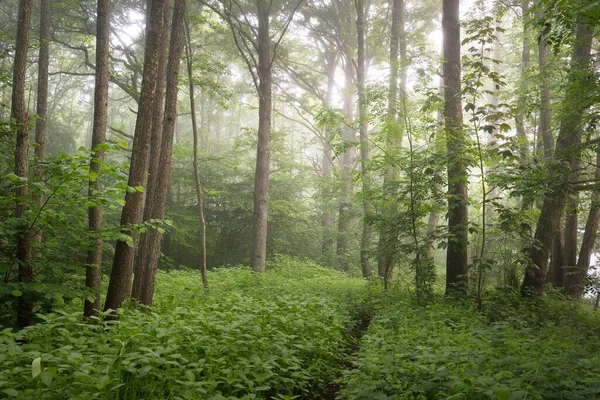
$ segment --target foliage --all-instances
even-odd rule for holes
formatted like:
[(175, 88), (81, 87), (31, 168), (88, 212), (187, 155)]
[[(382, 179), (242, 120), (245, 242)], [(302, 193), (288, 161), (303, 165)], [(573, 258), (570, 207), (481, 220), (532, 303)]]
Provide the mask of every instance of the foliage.
[(344, 398), (353, 399), (571, 399), (585, 399), (596, 398), (600, 395), (599, 340), (597, 334), (600, 323), (599, 316), (570, 301), (554, 295), (532, 301), (525, 301), (513, 294), (500, 292), (488, 297), (488, 308), (483, 316), (473, 312), (472, 305), (457, 303), (444, 303), (421, 306), (399, 300), (376, 316), (362, 341), (355, 369), (346, 373)]
[(21, 398), (124, 399), (151, 398), (161, 399), (312, 398), (310, 394), (333, 378), (343, 356), (345, 333), (350, 329), (350, 309), (348, 296), (353, 299), (363, 298), (368, 287), (362, 280), (349, 278), (338, 272), (312, 264), (279, 257), (264, 275), (253, 274), (246, 268), (218, 269), (210, 273), (211, 291), (205, 291), (196, 272), (180, 271), (158, 274), (156, 308), (147, 312), (131, 309), (123, 310), (120, 322), (103, 320), (100, 324), (83, 323), (79, 312), (68, 310), (40, 316), (44, 322), (17, 333), (5, 328), (1, 335), (4, 351), (0, 357), (0, 393)]

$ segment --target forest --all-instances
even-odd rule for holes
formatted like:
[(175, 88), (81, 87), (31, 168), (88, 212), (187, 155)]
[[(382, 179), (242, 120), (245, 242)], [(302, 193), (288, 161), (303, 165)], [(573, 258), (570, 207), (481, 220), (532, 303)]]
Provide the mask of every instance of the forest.
[(224, 399), (435, 400), (600, 399), (600, 243), (596, 240), (600, 221), (600, 0), (0, 0), (0, 399)]

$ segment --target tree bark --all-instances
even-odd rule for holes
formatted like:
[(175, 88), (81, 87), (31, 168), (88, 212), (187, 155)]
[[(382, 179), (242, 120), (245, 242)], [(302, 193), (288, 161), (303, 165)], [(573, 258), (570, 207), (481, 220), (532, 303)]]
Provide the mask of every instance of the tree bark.
[(558, 287), (563, 287), (563, 266), (566, 265), (564, 253), (564, 227), (559, 223), (557, 231), (552, 240), (552, 246), (549, 270), (548, 273), (548, 282)]
[[(15, 154), (15, 173), (18, 177), (26, 179), (29, 177), (29, 125), (25, 94), (25, 87), (27, 63), (27, 58), (29, 43), (32, 7), (32, 0), (21, 0), (19, 4), (15, 54), (13, 66), (12, 91), (11, 118), (14, 122), (17, 135)], [(31, 237), (27, 223), (19, 227), (16, 235), (17, 249), (16, 258), (18, 265), (18, 278), (20, 282), (29, 282), (33, 280)], [(18, 299), (17, 312), (17, 322), (19, 326), (25, 327), (33, 324), (32, 316), (33, 304), (26, 292)], [(16, 189), (16, 203), (15, 218), (23, 218), (28, 209), (27, 202), (29, 191), (27, 182), (20, 182)]]
[[(564, 277), (564, 281), (565, 293), (573, 297), (578, 299), (582, 296), (592, 254), (593, 254), (595, 245), (600, 218), (600, 192), (593, 192), (589, 211), (582, 241), (575, 270), (570, 270)], [(599, 146), (596, 154), (595, 179), (600, 181), (600, 146)]]
[[(160, 157), (163, 135), (165, 90), (166, 86), (168, 37), (167, 38), (168, 28), (161, 32), (165, 36), (160, 39), (161, 45), (160, 49), (158, 73), (156, 80), (156, 94), (153, 107), (152, 125), (151, 130), (150, 155), (148, 165), (148, 174), (146, 180), (144, 202), (143, 221), (145, 222), (155, 218), (156, 210), (156, 195), (158, 182), (157, 178), (160, 168)], [(145, 276), (148, 272), (148, 267), (152, 250), (149, 241), (149, 235), (153, 235), (156, 233), (140, 233), (138, 240), (137, 250), (134, 261), (134, 276), (131, 297), (140, 303), (143, 297)], [(163, 24), (168, 25), (169, 17), (169, 13), (165, 12), (163, 16)]]
[(526, 163), (530, 157), (528, 140), (525, 128), (525, 112), (526, 102), (527, 82), (526, 73), (529, 67), (530, 59), (530, 47), (528, 35), (527, 24), (529, 10), (530, 0), (522, 0), (521, 2), (523, 23), (523, 37), (521, 63), (520, 93), (519, 94), (517, 104), (516, 125), (517, 137), (519, 142), (520, 158), (522, 163)]
[(370, 188), (370, 180), (368, 168), (369, 150), (369, 145), (365, 81), (366, 68), (365, 55), (365, 42), (366, 8), (364, 0), (356, 0), (357, 18), (356, 22), (357, 28), (357, 73), (358, 97), (360, 148), (361, 163), (362, 189), (364, 195), (363, 204), (363, 225), (361, 239), (360, 257), (362, 273), (363, 277), (369, 278), (372, 274), (369, 254), (372, 234), (372, 228), (368, 220), (372, 210), (372, 206), (368, 198), (367, 194)]
[[(168, 193), (172, 149), (177, 111), (178, 82), (183, 40), (183, 23), (186, 0), (175, 0), (173, 16), (171, 27), (171, 33), (168, 62), (164, 116), (161, 145), (155, 182), (155, 189), (149, 207), (149, 218), (161, 220), (165, 218), (166, 204)], [(158, 230), (152, 230), (146, 233), (148, 256), (148, 262), (141, 277), (141, 292), (140, 303), (148, 306), (152, 305), (154, 293), (156, 276), (160, 259), (160, 254), (162, 235)]]
[[(549, 159), (553, 157), (554, 143), (552, 132), (552, 128), (551, 124), (552, 120), (551, 103), (551, 98), (547, 63), (548, 45), (543, 37), (541, 37), (538, 44), (538, 65), (541, 77), (540, 82), (540, 105), (539, 128), (539, 134), (541, 138), (543, 146), (543, 154), (544, 158)], [(538, 13), (540, 12), (538, 7)]]
[(265, 269), (267, 246), (267, 233), (268, 211), (267, 207), (270, 155), (272, 96), (271, 42), (269, 31), (269, 6), (265, 0), (256, 0), (258, 27), (257, 47), (258, 57), (259, 121), (254, 193), (254, 212), (253, 235), (251, 262), (252, 271), (263, 273)]
[(192, 123), (194, 155), (193, 160), (193, 164), (195, 187), (198, 204), (198, 211), (201, 224), (202, 236), (201, 241), (202, 257), (200, 269), (204, 288), (208, 289), (207, 266), (206, 241), (206, 223), (204, 213), (204, 201), (202, 191), (199, 169), (199, 160), (198, 156), (199, 146), (199, 142), (195, 106), (195, 90), (193, 78), (193, 63), (189, 27), (186, 20), (187, 68), (189, 84), (190, 106), (190, 111)]
[(521, 288), (522, 295), (541, 294), (546, 283), (549, 250), (567, 201), (569, 174), (573, 160), (578, 159), (581, 151), (577, 145), (581, 139), (581, 126), (583, 114), (590, 105), (589, 101), (583, 101), (581, 91), (585, 86), (589, 75), (591, 46), (593, 35), (593, 24), (581, 15), (578, 20), (573, 48), (571, 79), (566, 89), (560, 128), (553, 161), (556, 165), (550, 168), (549, 174), (553, 187), (544, 200), (534, 236), (534, 245), (525, 250), (530, 259)]
[[(92, 204), (96, 203), (95, 198), (101, 188), (98, 178), (104, 158), (104, 150), (97, 148), (106, 142), (108, 99), (109, 50), (110, 28), (110, 0), (99, 0), (97, 6), (96, 60), (94, 106), (94, 112), (92, 134), (92, 157), (90, 161), (90, 175), (89, 184), (88, 195)], [(93, 235), (97, 236), (95, 248), (87, 251), (86, 286), (94, 291), (94, 301), (86, 300), (84, 306), (84, 317), (97, 316), (100, 309), (100, 302), (102, 271), (102, 257), (104, 242), (99, 235), (103, 225), (102, 205), (98, 204), (88, 208), (88, 217), (89, 229)]]
[(444, 59), (443, 73), (445, 85), (444, 98), (445, 134), (447, 139), (448, 157), (448, 227), (449, 233), (447, 250), (446, 271), (446, 294), (461, 294), (467, 291), (468, 239), (468, 198), (467, 187), (468, 183), (467, 164), (464, 153), (466, 137), (463, 127), (462, 103), (461, 98), (461, 51), (459, 13), (459, 0), (443, 0), (443, 21), (442, 19)]
[[(168, 27), (164, 24), (164, 14), (168, 9), (168, 0), (151, 0), (151, 10), (145, 50), (143, 75), (132, 153), (128, 184), (129, 188), (136, 188), (144, 185), (146, 176), (149, 153), (153, 106), (156, 95), (156, 82), (159, 66), (159, 59), (158, 55), (161, 47), (161, 39), (165, 36), (162, 32)], [(124, 300), (130, 295), (134, 256), (135, 249), (123, 240), (117, 240), (110, 281), (104, 308), (115, 310), (121, 307)], [(127, 192), (121, 218), (121, 225), (122, 233), (133, 238), (133, 225), (141, 223), (141, 214), (144, 196), (140, 191), (131, 189)]]

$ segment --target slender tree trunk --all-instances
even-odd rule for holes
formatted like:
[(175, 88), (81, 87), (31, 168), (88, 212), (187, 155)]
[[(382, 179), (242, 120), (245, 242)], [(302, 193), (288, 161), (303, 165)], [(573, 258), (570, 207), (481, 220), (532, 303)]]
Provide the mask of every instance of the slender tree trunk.
[[(25, 89), (27, 58), (29, 43), (29, 33), (31, 24), (32, 0), (21, 0), (19, 4), (15, 54), (13, 66), (12, 93), (11, 118), (15, 125), (17, 136), (15, 155), (15, 173), (18, 177), (27, 179), (29, 175), (29, 164), (28, 160), (29, 148), (29, 129), (28, 112), (26, 104)], [(31, 242), (30, 233), (27, 223), (19, 227), (16, 237), (17, 247), (16, 259), (18, 264), (18, 277), (20, 282), (31, 282), (33, 278)], [(24, 327), (32, 325), (32, 319), (33, 303), (25, 292), (18, 300), (17, 311), (17, 322), (19, 326)], [(28, 209), (27, 200), (29, 193), (28, 182), (21, 182), (16, 189), (16, 207), (15, 218), (23, 218)]]
[(442, 26), (444, 37), (443, 41), (444, 61), (443, 71), (445, 86), (444, 96), (445, 134), (447, 139), (448, 157), (448, 228), (449, 234), (447, 250), (446, 279), (446, 293), (465, 293), (467, 288), (468, 242), (468, 198), (467, 187), (468, 181), (466, 156), (464, 157), (466, 137), (463, 127), (462, 103), (461, 98), (461, 52), (459, 14), (459, 0), (443, 0), (443, 15)]
[(577, 24), (577, 30), (573, 48), (572, 67), (572, 78), (567, 87), (563, 105), (564, 111), (562, 115), (561, 124), (554, 157), (555, 166), (549, 170), (550, 180), (554, 185), (553, 189), (544, 200), (534, 236), (534, 245), (526, 250), (530, 258), (521, 288), (522, 295), (542, 294), (546, 282), (549, 250), (567, 200), (569, 174), (573, 160), (579, 158), (580, 150), (577, 146), (581, 139), (581, 126), (583, 114), (589, 106), (589, 102), (581, 101), (581, 89), (589, 77), (591, 45), (593, 37), (593, 25), (584, 17), (580, 17)]
[(529, 67), (530, 59), (530, 46), (527, 27), (530, 0), (521, 0), (523, 24), (523, 38), (521, 64), (520, 92), (518, 98), (517, 105), (516, 124), (517, 136), (519, 143), (520, 154), (521, 162), (526, 163), (529, 158), (529, 147), (528, 140), (525, 128), (525, 120), (526, 96), (528, 88), (526, 74)]
[[(324, 189), (322, 191), (322, 201), (323, 205), (322, 212), (322, 256), (327, 263), (331, 262), (332, 251), (334, 242), (334, 216), (327, 201), (332, 197), (332, 191), (330, 187), (333, 167), (332, 158), (332, 151), (328, 137), (324, 137), (323, 142), (322, 167)], [(328, 107), (333, 107), (333, 92), (335, 85), (335, 72), (338, 63), (337, 54), (333, 51), (327, 50), (326, 58), (327, 92), (325, 102)]]
[(271, 41), (269, 31), (269, 6), (265, 0), (257, 0), (258, 36), (258, 49), (259, 105), (259, 119), (257, 153), (254, 193), (254, 213), (253, 236), (251, 260), (252, 271), (263, 273), (265, 269), (267, 246), (267, 208), (270, 154), (271, 129), (272, 95)]
[[(158, 72), (156, 80), (156, 94), (153, 106), (150, 146), (150, 155), (148, 165), (148, 174), (146, 180), (144, 202), (143, 221), (145, 222), (155, 218), (156, 210), (156, 196), (160, 166), (160, 156), (163, 137), (164, 111), (167, 66), (168, 28), (160, 33), (165, 36), (160, 39), (160, 48)], [(145, 275), (149, 273), (148, 268), (152, 251), (149, 236), (156, 235), (156, 231), (151, 233), (141, 233), (139, 236), (137, 249), (134, 261), (134, 276), (131, 297), (140, 303), (142, 301), (144, 289)], [(165, 12), (163, 16), (163, 23), (168, 26), (169, 17), (169, 13)]]
[[(552, 119), (551, 104), (551, 98), (547, 63), (548, 45), (543, 37), (541, 37), (538, 44), (538, 65), (540, 72), (540, 105), (539, 128), (539, 134), (541, 138), (543, 146), (543, 152), (544, 158), (548, 159), (553, 156), (554, 144), (552, 133), (552, 128), (551, 123)], [(538, 13), (540, 12), (538, 7)]]
[[(401, 38), (404, 34), (404, 0), (393, 0), (392, 5), (389, 64), (390, 64), (390, 77), (388, 89), (388, 99), (387, 122), (389, 125), (389, 143), (390, 147), (400, 146), (402, 134), (398, 125), (398, 83), (399, 61), (399, 46)], [(390, 277), (395, 261), (394, 247), (392, 242), (396, 240), (395, 235), (386, 229), (380, 232), (378, 246), (378, 276), (385, 279), (387, 281)], [(384, 177), (383, 187), (384, 193), (392, 196), (393, 194), (390, 188), (391, 182), (396, 175), (397, 167), (390, 161), (386, 175)], [(403, 57), (402, 64), (406, 65), (406, 61)]]
[[(97, 148), (105, 143), (106, 137), (108, 101), (109, 46), (110, 26), (110, 0), (98, 0), (97, 9), (96, 60), (94, 106), (94, 111), (91, 146), (93, 154), (90, 164), (90, 175), (95, 175), (95, 178), (90, 177), (88, 195), (92, 204), (96, 203), (95, 198), (101, 187), (97, 178), (100, 174), (101, 166), (104, 159), (104, 150)], [(97, 236), (95, 248), (87, 251), (86, 286), (94, 291), (94, 301), (86, 300), (84, 306), (84, 317), (97, 316), (100, 309), (100, 302), (102, 271), (102, 256), (104, 244), (100, 234), (103, 223), (102, 205), (98, 204), (88, 208), (89, 230)]]
[(195, 186), (198, 205), (198, 209), (202, 232), (201, 246), (202, 250), (201, 270), (201, 274), (204, 288), (208, 288), (207, 267), (206, 242), (206, 223), (204, 213), (204, 202), (199, 171), (199, 160), (198, 155), (199, 141), (196, 117), (195, 104), (195, 91), (193, 77), (193, 64), (190, 33), (189, 26), (186, 21), (185, 25), (186, 29), (187, 68), (189, 84), (190, 106), (190, 110), (192, 122), (194, 155), (193, 160), (193, 165)]
[[(43, 181), (43, 168), (41, 164), (46, 155), (47, 118), (48, 112), (48, 83), (50, 28), (50, 0), (40, 0), (40, 21), (39, 40), (38, 73), (36, 109), (36, 113), (38, 116), (35, 127), (35, 154), (39, 163), (35, 174), (37, 180)], [(36, 259), (38, 250), (42, 238), (41, 231), (35, 229), (34, 242), (38, 246), (33, 249), (32, 258)], [(34, 197), (34, 201), (42, 208), (44, 199), (37, 193)]]
[[(337, 255), (341, 266), (344, 270), (349, 267), (348, 262), (348, 255), (350, 248), (350, 243), (349, 232), (351, 223), (350, 208), (350, 198), (352, 194), (352, 189), (351, 178), (353, 158), (353, 148), (348, 148), (343, 153), (341, 159), (341, 174), (342, 186), (340, 196), (340, 202), (338, 214), (338, 222)], [(353, 111), (353, 100), (354, 74), (351, 56), (346, 53), (344, 63), (344, 76), (343, 107), (346, 123), (342, 128), (342, 142), (347, 143), (355, 140), (355, 134), (351, 125), (354, 118)]]
[[(591, 258), (595, 246), (600, 218), (600, 192), (593, 192), (589, 211), (582, 241), (577, 261), (576, 268), (564, 276), (564, 281), (565, 293), (575, 298), (580, 298), (583, 293), (585, 279), (587, 276)], [(597, 181), (600, 181), (600, 168), (595, 166), (595, 172), (594, 176)], [(596, 155), (596, 166), (600, 165), (600, 146)]]
[[(153, 200), (149, 206), (150, 219), (157, 219), (161, 220), (165, 218), (167, 196), (168, 192), (172, 150), (177, 111), (178, 82), (183, 40), (183, 24), (186, 0), (175, 0), (173, 18), (171, 25), (171, 34), (167, 72), (165, 104), (162, 137), (155, 183), (155, 189), (153, 193)], [(148, 263), (141, 278), (141, 293), (140, 302), (147, 306), (151, 306), (153, 301), (155, 282), (159, 264), (162, 235), (157, 229), (146, 233), (148, 254)]]
[(35, 153), (39, 160), (44, 160), (46, 153), (47, 119), (48, 111), (48, 80), (49, 58), (50, 30), (50, 0), (40, 0), (40, 28), (39, 49), (37, 93), (36, 112), (38, 116), (35, 127), (35, 141), (37, 145), (35, 149)]
[(372, 211), (372, 207), (366, 195), (370, 188), (370, 180), (368, 168), (369, 151), (367, 111), (365, 85), (366, 64), (365, 59), (365, 42), (366, 8), (364, 0), (356, 0), (357, 18), (356, 22), (357, 28), (357, 71), (359, 124), (362, 188), (364, 194), (363, 205), (363, 226), (361, 240), (360, 258), (363, 277), (369, 278), (372, 273), (369, 254), (372, 234), (372, 228), (368, 220)]
[[(168, 11), (168, 0), (151, 0), (151, 9), (146, 42), (142, 83), (132, 153), (128, 184), (130, 188), (141, 187), (145, 183), (149, 154), (151, 125), (153, 108), (156, 95), (156, 83), (159, 67), (159, 58), (162, 37), (166, 36), (162, 32), (168, 28), (164, 23), (164, 13)], [(116, 245), (112, 271), (105, 303), (105, 310), (111, 309), (115, 310), (121, 307), (123, 302), (130, 294), (135, 249), (124, 240), (119, 240)], [(142, 219), (143, 193), (134, 189), (127, 192), (121, 218), (121, 228), (123, 233), (128, 236), (133, 237), (132, 225), (139, 224)]]

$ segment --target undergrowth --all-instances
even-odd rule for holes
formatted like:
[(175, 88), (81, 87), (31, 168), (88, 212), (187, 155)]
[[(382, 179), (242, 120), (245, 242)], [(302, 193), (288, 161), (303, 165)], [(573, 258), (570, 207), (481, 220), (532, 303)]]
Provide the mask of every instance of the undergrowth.
[[(151, 313), (129, 308), (123, 311), (119, 322), (105, 321), (100, 324), (83, 323), (79, 310), (58, 312), (42, 316), (45, 322), (17, 333), (7, 329), (1, 332), (0, 345), (6, 350), (0, 353), (0, 394), (25, 399), (207, 399), (310, 398), (338, 375), (345, 352), (346, 337), (354, 328), (351, 321), (352, 305), (371, 291), (365, 281), (314, 265), (287, 259), (277, 259), (265, 275), (257, 275), (244, 268), (221, 269), (210, 273), (211, 289), (205, 292), (197, 272), (174, 272), (158, 275), (156, 305)], [(26, 344), (17, 344), (25, 337)]]

